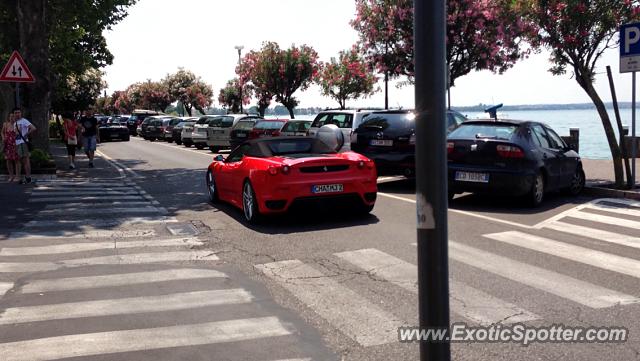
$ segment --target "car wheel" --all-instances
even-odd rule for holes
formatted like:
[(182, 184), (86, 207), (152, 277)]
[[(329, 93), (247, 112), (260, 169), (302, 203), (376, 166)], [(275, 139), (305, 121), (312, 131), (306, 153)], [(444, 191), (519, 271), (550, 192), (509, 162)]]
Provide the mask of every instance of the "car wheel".
[(366, 215), (372, 212), (375, 206), (375, 204), (371, 205), (368, 205), (364, 204), (359, 207), (359, 211), (362, 215)]
[(156, 139), (157, 138), (149, 138), (149, 141), (154, 142)]
[(535, 207), (539, 206), (542, 202), (544, 198), (545, 180), (544, 176), (542, 172), (538, 172), (534, 177), (534, 181), (533, 182), (532, 187), (528, 196), (528, 201), (531, 206)]
[(243, 189), (242, 196), (243, 212), (246, 220), (251, 224), (257, 223), (260, 217), (256, 196), (250, 182), (246, 181), (244, 184)]
[(126, 136), (128, 137), (123, 138), (123, 141), (130, 141), (130, 136)]
[(199, 150), (200, 150), (204, 149), (204, 145), (200, 144), (196, 144), (195, 147)]
[(571, 183), (569, 190), (569, 194), (573, 196), (576, 196), (580, 194), (584, 188), (585, 184), (585, 174), (582, 168), (581, 167), (577, 169), (572, 178)]
[(216, 153), (220, 150), (219, 149), (218, 147), (210, 146), (209, 149), (212, 153)]
[(188, 148), (189, 148), (193, 145), (190, 143), (184, 143), (184, 146)]
[(182, 145), (182, 141), (177, 140), (175, 141), (176, 145)]
[(165, 139), (167, 143), (173, 143), (173, 139), (170, 138), (166, 138), (168, 139)]
[(209, 201), (212, 203), (216, 203), (219, 200), (217, 187), (215, 183), (215, 178), (212, 171), (208, 169), (206, 177), (207, 190), (208, 190)]

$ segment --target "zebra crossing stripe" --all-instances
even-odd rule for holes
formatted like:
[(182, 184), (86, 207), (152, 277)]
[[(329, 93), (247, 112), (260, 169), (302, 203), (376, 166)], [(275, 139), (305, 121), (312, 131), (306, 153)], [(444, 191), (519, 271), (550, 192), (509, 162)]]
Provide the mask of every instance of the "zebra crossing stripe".
[(92, 203), (88, 202), (82, 203), (67, 203), (49, 204), (44, 207), (45, 210), (63, 209), (74, 208), (80, 208), (84, 209), (91, 208), (105, 208), (127, 206), (153, 206), (152, 202), (146, 200), (144, 201), (138, 201), (122, 202), (118, 201), (99, 203)]
[(130, 241), (118, 241), (74, 243), (56, 245), (27, 247), (5, 247), (0, 249), (0, 256), (29, 256), (48, 255), (90, 251), (114, 249), (140, 248), (149, 247), (166, 247), (189, 246), (198, 246), (204, 243), (196, 238), (173, 238), (171, 239), (150, 240)]
[(6, 293), (7, 292), (14, 287), (14, 284), (9, 282), (0, 282), (0, 298), (2, 298)]
[(614, 244), (635, 248), (640, 248), (640, 238), (607, 231), (558, 221), (547, 224), (544, 228), (550, 229), (561, 232), (594, 239)]
[(367, 300), (358, 294), (315, 269), (297, 260), (289, 260), (254, 266), (259, 270), (285, 288), (319, 315), (345, 334), (364, 347), (386, 344), (397, 341), (397, 328), (405, 323), (398, 319)]
[(0, 353), (3, 361), (25, 361), (25, 351), (28, 350), (28, 361), (43, 361), (118, 353), (151, 350), (232, 342), (290, 335), (292, 333), (290, 326), (284, 324), (275, 317), (264, 317), (186, 325), (143, 329), (127, 330), (60, 336), (13, 342), (0, 344)]
[(590, 204), (585, 208), (609, 212), (623, 215), (627, 215), (636, 217), (640, 217), (640, 208), (634, 207), (635, 209), (625, 207), (613, 206), (605, 204), (598, 202), (600, 203), (594, 203)]
[[(496, 298), (484, 292), (457, 281), (450, 279), (450, 294), (451, 310), (459, 315), (482, 325), (489, 325), (497, 323), (505, 324), (523, 322), (539, 319), (540, 317), (511, 303)], [(416, 294), (417, 292), (417, 267), (414, 265), (376, 249), (362, 249), (362, 250), (343, 252), (334, 255), (373, 275)]]
[(566, 259), (585, 264), (591, 266), (635, 277), (640, 279), (640, 261), (578, 246), (563, 243), (549, 239), (516, 231), (507, 232), (483, 235), (484, 237), (505, 243)]
[(54, 304), (8, 308), (0, 316), (0, 325), (5, 325), (56, 320), (132, 314), (162, 312), (213, 306), (250, 303), (254, 299), (252, 295), (243, 289), (225, 289), (221, 290), (200, 291), (183, 293), (178, 293), (156, 296), (150, 296), (100, 300)]
[(640, 229), (640, 222), (636, 221), (629, 220), (617, 217), (606, 216), (604, 215), (585, 212), (578, 211), (580, 212), (574, 212), (568, 215), (568, 217), (600, 223), (630, 228), (635, 229)]
[(194, 269), (186, 268), (184, 269), (175, 269), (133, 273), (92, 276), (52, 279), (29, 280), (20, 290), (22, 294), (54, 292), (76, 290), (125, 286), (183, 280), (190, 280), (210, 278), (227, 278), (227, 275), (219, 271), (204, 269)]
[(100, 218), (89, 218), (70, 220), (63, 219), (48, 221), (30, 221), (23, 227), (31, 230), (40, 228), (51, 229), (60, 228), (77, 227), (81, 229), (85, 229), (89, 227), (98, 228), (104, 227), (125, 226), (144, 224), (175, 223), (179, 221), (174, 217), (160, 216), (149, 216), (145, 217), (120, 217), (108, 219)]
[(62, 196), (85, 196), (118, 195), (136, 195), (140, 193), (136, 190), (109, 191), (99, 190), (92, 191), (90, 190), (87, 191), (83, 190), (70, 190), (68, 191), (52, 191), (40, 192), (32, 193), (32, 196), (41, 196), (45, 197)]
[[(95, 231), (89, 231), (81, 233), (66, 231), (57, 232), (53, 231), (44, 231), (40, 232), (36, 231), (28, 232), (14, 232), (10, 234), (9, 241), (17, 241), (34, 240), (32, 239), (54, 241), (58, 240), (79, 239), (112, 238), (118, 238), (151, 237), (156, 236), (156, 230), (149, 230), (119, 231), (97, 230)], [(0, 241), (0, 245), (4, 244)]]
[(110, 215), (114, 214), (118, 215), (130, 213), (164, 213), (161, 209), (154, 206), (149, 207), (113, 208), (99, 208), (77, 209), (57, 209), (45, 210), (38, 212), (39, 215), (46, 216), (61, 216), (84, 215), (88, 216), (93, 215)]
[(150, 253), (128, 254), (116, 255), (100, 257), (66, 260), (58, 262), (0, 262), (0, 273), (13, 273), (38, 272), (54, 270), (66, 267), (75, 267), (97, 265), (138, 264), (146, 264), (168, 262), (203, 261), (216, 261), (220, 258), (208, 251), (178, 251), (176, 252), (166, 252)]
[(146, 201), (146, 199), (140, 195), (130, 196), (101, 196), (97, 195), (95, 196), (50, 196), (39, 198), (29, 198), (27, 202), (30, 203), (44, 203), (67, 202), (75, 202), (82, 201), (86, 202), (105, 201), (132, 201), (130, 200)]
[(558, 273), (512, 260), (508, 258), (484, 251), (462, 244), (454, 242), (449, 242), (449, 255), (451, 259), (471, 266), (538, 289), (592, 308), (604, 308), (624, 304), (639, 303), (640, 299), (632, 296), (602, 287)]

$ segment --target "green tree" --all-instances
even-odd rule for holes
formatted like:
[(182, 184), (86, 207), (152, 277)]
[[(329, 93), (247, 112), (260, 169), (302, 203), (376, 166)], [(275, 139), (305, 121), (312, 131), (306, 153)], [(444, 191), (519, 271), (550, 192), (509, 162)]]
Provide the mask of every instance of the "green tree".
[(243, 86), (242, 90), (243, 94), (242, 98), (239, 96), (240, 92), (240, 83), (238, 78), (234, 78), (236, 79), (229, 80), (224, 88), (221, 89), (218, 98), (218, 102), (225, 108), (229, 109), (233, 113), (240, 113), (240, 103), (248, 104), (251, 97), (251, 90), (248, 86)]
[[(14, 0), (5, 0), (0, 3), (0, 61), (5, 61), (12, 50), (18, 50), (25, 59), (36, 79), (35, 83), (23, 86), (22, 98), (26, 113), (40, 131), (35, 134), (34, 140), (38, 148), (48, 149), (48, 114), (51, 107), (52, 97), (59, 98), (55, 93), (59, 91), (63, 93), (71, 76), (81, 76), (90, 68), (99, 69), (111, 63), (113, 58), (107, 47), (103, 32), (123, 19), (127, 14), (127, 8), (134, 4), (137, 0), (42, 0), (36, 1)], [(0, 86), (0, 105), (3, 117), (13, 105), (13, 87), (9, 84), (3, 82)]]
[(347, 100), (352, 99), (356, 99), (373, 95), (375, 91), (376, 77), (367, 65), (356, 47), (349, 50), (340, 52), (338, 59), (332, 57), (329, 63), (322, 64), (318, 78), (316, 79), (322, 90), (323, 95), (328, 96), (338, 101), (341, 109), (345, 109)]
[(550, 61), (554, 64), (549, 71), (555, 75), (564, 74), (569, 69), (580, 87), (585, 91), (595, 106), (601, 119), (613, 159), (615, 179), (617, 187), (624, 187), (624, 178), (621, 151), (605, 105), (594, 87), (597, 62), (606, 50), (618, 46), (617, 32), (620, 24), (640, 19), (640, 2), (636, 0), (525, 0), (524, 4), (527, 16), (539, 29), (530, 41), (548, 48), (551, 52)]
[(102, 79), (103, 73), (95, 68), (89, 68), (84, 73), (79, 75), (73, 74), (69, 75), (64, 84), (59, 84), (57, 91), (53, 94), (52, 105), (52, 109), (59, 114), (64, 111), (78, 111), (85, 110), (94, 105), (102, 92), (107, 86), (106, 82)]
[(204, 108), (209, 107), (213, 101), (213, 90), (211, 86), (204, 83), (200, 77), (196, 77), (194, 73), (181, 68), (174, 74), (167, 75), (162, 82), (167, 86), (170, 97), (172, 101), (179, 101), (183, 106), (190, 117), (194, 108), (198, 110), (200, 113), (204, 114)]

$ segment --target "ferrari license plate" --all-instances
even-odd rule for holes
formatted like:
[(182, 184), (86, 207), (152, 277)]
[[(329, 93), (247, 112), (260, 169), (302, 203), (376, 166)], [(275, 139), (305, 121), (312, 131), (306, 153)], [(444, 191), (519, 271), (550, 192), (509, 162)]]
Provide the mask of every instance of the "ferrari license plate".
[(393, 146), (393, 140), (371, 140), (370, 143), (370, 145), (375, 146)]
[(489, 181), (489, 174), (487, 173), (464, 172), (459, 172), (458, 170), (455, 175), (455, 180), (458, 181), (472, 182), (481, 183), (488, 183)]
[(313, 194), (326, 193), (338, 193), (343, 192), (343, 184), (332, 184), (328, 185), (314, 185), (311, 190)]

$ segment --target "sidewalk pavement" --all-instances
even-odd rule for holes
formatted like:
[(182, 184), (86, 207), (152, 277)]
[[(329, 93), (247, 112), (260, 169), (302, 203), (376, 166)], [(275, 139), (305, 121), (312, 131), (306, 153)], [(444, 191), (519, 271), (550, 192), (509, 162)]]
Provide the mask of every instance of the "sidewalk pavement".
[[(615, 180), (612, 160), (604, 160), (584, 159), (583, 157), (582, 162), (586, 177), (586, 186), (585, 193), (589, 195), (619, 198), (627, 198), (640, 200), (640, 188), (632, 190), (624, 190), (624, 191), (612, 189)], [(640, 187), (640, 163), (640, 159), (636, 159), (636, 166), (637, 172), (636, 181), (637, 187)]]
[[(35, 215), (42, 210), (43, 204), (28, 203), (28, 199), (34, 185), (20, 185), (16, 183), (7, 183), (7, 176), (0, 176), (0, 183), (0, 236), (0, 240), (6, 239), (11, 231), (34, 219)], [(57, 167), (56, 176), (48, 175), (33, 175), (34, 183), (43, 183), (55, 178), (59, 180), (104, 179), (115, 179), (120, 177), (120, 173), (111, 165), (101, 157), (96, 157), (94, 161), (95, 168), (88, 168), (88, 159), (82, 150), (77, 153), (76, 162), (76, 170), (69, 170), (65, 144), (52, 141), (49, 147)]]

